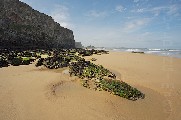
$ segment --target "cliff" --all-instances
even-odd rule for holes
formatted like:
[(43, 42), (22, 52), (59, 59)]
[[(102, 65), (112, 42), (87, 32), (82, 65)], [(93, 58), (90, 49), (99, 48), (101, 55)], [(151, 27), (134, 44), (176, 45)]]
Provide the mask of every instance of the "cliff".
[(74, 48), (75, 46), (75, 42), (74, 38), (73, 31), (70, 30), (66, 28), (60, 26), (60, 24), (53, 21), (52, 17), (51, 17), (38, 11), (33, 9), (33, 8), (26, 4), (17, 0), (0, 0), (0, 48), (19, 49), (41, 49), (62, 48)]

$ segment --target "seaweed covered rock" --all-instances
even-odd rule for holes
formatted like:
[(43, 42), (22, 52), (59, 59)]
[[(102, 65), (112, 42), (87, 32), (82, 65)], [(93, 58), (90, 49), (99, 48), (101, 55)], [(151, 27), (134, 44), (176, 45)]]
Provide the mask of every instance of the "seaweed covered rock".
[(69, 70), (70, 76), (74, 75), (80, 77), (78, 78), (83, 78), (86, 76), (83, 75), (83, 71), (85, 67), (87, 67), (91, 64), (90, 61), (89, 61), (81, 60), (83, 61), (73, 62), (71, 63), (69, 67)]
[(7, 60), (4, 56), (0, 56), (0, 68), (3, 67), (8, 67), (8, 63), (9, 64)]
[(98, 59), (94, 58), (91, 58), (91, 61), (96, 61)]
[(63, 51), (53, 51), (55, 52), (51, 55), (53, 56), (49, 56), (49, 55), (45, 58), (40, 58), (37, 63), (36, 65), (37, 67), (43, 65), (48, 68), (50, 69), (54, 69), (61, 68), (69, 66), (70, 62), (76, 60), (74, 61), (81, 60), (83, 59), (77, 56), (73, 54), (76, 54), (74, 53), (68, 53), (70, 52), (65, 53), (65, 51), (61, 52)]
[(106, 69), (101, 65), (96, 65), (92, 63), (89, 61), (77, 61), (79, 62), (75, 62), (71, 63), (70, 67), (69, 68), (70, 75), (74, 74), (75, 76), (79, 76), (81, 78), (90, 78), (88, 79), (97, 78), (101, 78), (106, 76), (112, 78), (116, 79), (114, 78), (116, 78), (115, 74), (111, 72), (107, 69)]
[(11, 65), (16, 66), (18, 66), (22, 64), (22, 58), (15, 57), (17, 58), (13, 58), (11, 61)]
[(130, 100), (136, 100), (140, 98), (144, 98), (145, 96), (144, 94), (139, 91), (135, 88), (132, 87), (126, 83), (122, 81), (109, 79), (103, 79), (100, 81), (100, 85), (99, 89), (102, 89), (111, 93), (115, 95), (119, 95), (118, 96), (126, 98)]
[(145, 95), (135, 88), (122, 81), (116, 80), (116, 75), (103, 67), (103, 66), (94, 64), (89, 61), (80, 61), (76, 62), (72, 62), (70, 66), (69, 67), (69, 72), (71, 76), (73, 75), (77, 76), (82, 79), (82, 85), (87, 88), (97, 90), (102, 90), (107, 91), (113, 94), (118, 96), (123, 97), (130, 100), (136, 100), (140, 98), (144, 98)]
[(63, 58), (62, 56), (56, 56), (58, 57), (53, 56), (55, 57), (49, 57), (44, 60), (44, 64), (47, 68), (51, 69), (55, 69), (65, 67), (67, 67), (70, 61), (70, 59)]
[[(46, 55), (47, 56), (43, 58), (45, 59), (39, 59), (39, 60), (36, 66), (40, 66), (43, 65), (48, 68), (51, 69), (55, 69), (69, 66), (69, 64), (72, 69), (74, 67), (71, 67), (73, 64), (75, 69), (76, 64), (77, 64), (81, 64), (77, 66), (86, 67), (84, 66), (89, 67), (85, 65), (91, 62), (85, 61), (85, 59), (80, 56), (85, 56), (83, 55), (79, 56), (76, 54), (79, 54), (83, 52), (85, 52), (89, 54), (89, 55), (94, 54), (95, 54), (101, 50), (92, 50), (76, 49), (64, 49), (56, 50), (56, 49), (52, 51), (41, 51), (41, 53), (40, 54), (44, 56)], [(83, 74), (79, 72), (82, 70), (80, 69), (81, 70), (77, 73), (74, 72), (76, 76), (77, 75), (80, 73), (81, 75)], [(78, 62), (75, 64), (72, 62)], [(72, 71), (71, 73), (73, 73)]]
[(89, 50), (83, 49), (79, 49), (78, 52), (80, 56), (90, 56), (94, 54), (100, 55), (103, 54), (108, 54), (108, 51), (102, 50), (97, 50), (93, 49)]
[(29, 65), (31, 62), (30, 58), (28, 57), (23, 57), (22, 60), (22, 65)]
[(34, 65), (37, 67), (41, 66), (42, 65), (43, 65), (44, 58), (39, 58), (36, 64)]
[(28, 65), (32, 63), (30, 62), (34, 62), (36, 59), (36, 58), (32, 56), (36, 56), (36, 53), (34, 53), (30, 51), (17, 51), (19, 50), (14, 51), (8, 50), (4, 50), (0, 49), (0, 55), (1, 57), (0, 62), (1, 60), (0, 64), (3, 64), (5, 66), (9, 66), (6, 64), (10, 64), (14, 66), (24, 65)]
[(101, 78), (107, 76), (107, 77), (116, 78), (116, 76), (111, 72), (107, 69), (106, 70), (103, 66), (99, 65), (96, 65), (92, 63), (90, 65), (83, 70), (83, 77), (92, 78)]

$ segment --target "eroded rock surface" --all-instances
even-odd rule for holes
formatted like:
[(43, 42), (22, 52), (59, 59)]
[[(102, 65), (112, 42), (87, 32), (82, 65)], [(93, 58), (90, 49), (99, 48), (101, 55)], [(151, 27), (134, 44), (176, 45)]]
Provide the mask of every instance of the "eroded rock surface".
[(22, 49), (34, 49), (39, 48), (43, 49), (56, 48), (74, 48), (75, 46), (75, 42), (74, 38), (73, 31), (66, 28), (60, 26), (60, 24), (54, 21), (52, 17), (49, 16), (34, 9), (25, 3), (21, 2), (18, 0), (0, 0), (0, 48)]

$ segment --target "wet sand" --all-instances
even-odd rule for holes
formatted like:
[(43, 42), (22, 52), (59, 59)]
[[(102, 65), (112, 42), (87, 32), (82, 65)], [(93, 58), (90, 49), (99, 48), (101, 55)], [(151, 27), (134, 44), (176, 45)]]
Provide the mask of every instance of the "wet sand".
[(102, 119), (109, 120), (179, 120), (181, 117), (180, 113), (181, 109), (181, 80), (180, 82), (181, 76), (180, 72), (181, 70), (181, 59), (142, 54), (138, 54), (118, 52), (112, 52), (109, 54), (101, 55), (95, 55), (90, 57), (86, 57), (87, 60), (93, 57), (98, 59), (93, 63), (100, 64), (116, 73), (118, 78), (141, 90), (146, 95), (145, 99), (141, 99), (136, 101), (130, 101), (126, 99), (112, 95), (107, 92), (101, 91), (96, 91), (85, 88), (80, 85), (81, 84), (78, 78), (68, 76), (66, 68), (57, 70), (48, 70), (41, 67), (37, 68), (32, 64), (28, 66), (20, 66), (16, 67), (12, 66), (5, 68), (0, 68), (0, 120), (65, 120), (98, 120)]

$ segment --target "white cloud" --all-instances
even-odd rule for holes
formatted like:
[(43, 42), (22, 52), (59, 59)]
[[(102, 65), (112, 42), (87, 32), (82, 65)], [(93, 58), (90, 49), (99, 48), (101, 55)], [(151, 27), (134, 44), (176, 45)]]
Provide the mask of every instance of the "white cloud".
[(119, 12), (122, 12), (127, 9), (125, 8), (121, 5), (117, 5), (119, 6), (116, 6), (115, 10)]
[(62, 26), (67, 28), (68, 27), (72, 26), (71, 25), (69, 22), (70, 17), (69, 13), (69, 9), (65, 6), (61, 5), (55, 5), (55, 6), (51, 13), (50, 12), (50, 16), (52, 16), (52, 18)]
[(166, 13), (168, 15), (174, 15), (179, 13), (179, 11), (180, 7), (177, 5), (168, 5), (170, 6), (165, 6), (155, 7), (151, 9), (149, 9), (147, 10), (155, 14), (155, 15), (159, 15), (162, 11), (162, 13)]
[(126, 32), (130, 32), (138, 29), (146, 25), (150, 22), (151, 19), (147, 18), (143, 18), (145, 19), (139, 19), (130, 21), (126, 23), (125, 24), (124, 29)]
[(152, 13), (156, 16), (157, 16), (162, 12), (166, 11), (167, 9), (167, 7), (165, 6), (158, 6), (160, 7), (155, 7), (147, 10), (147, 11)]
[(131, 11), (131, 12), (135, 13), (133, 12), (139, 13), (143, 13), (144, 12), (144, 8), (140, 8), (138, 9), (134, 10), (136, 9), (132, 10)]
[(86, 16), (91, 17), (97, 18), (98, 17), (103, 17), (107, 16), (107, 13), (105, 12), (99, 12), (95, 10), (93, 10), (89, 11), (86, 15)]
[(179, 15), (179, 11), (180, 7), (179, 5), (170, 5), (166, 6), (159, 6), (151, 8), (140, 8), (135, 10), (131, 10), (131, 12), (139, 13), (148, 12), (146, 13), (151, 13), (155, 16), (157, 16), (161, 14), (162, 13), (169, 15)]
[(138, 12), (142, 13), (144, 11), (143, 7), (142, 9), (137, 9), (137, 13)]
[(172, 6), (169, 6), (167, 13), (167, 14), (172, 15), (179, 15), (179, 6), (175, 5), (170, 5)]

